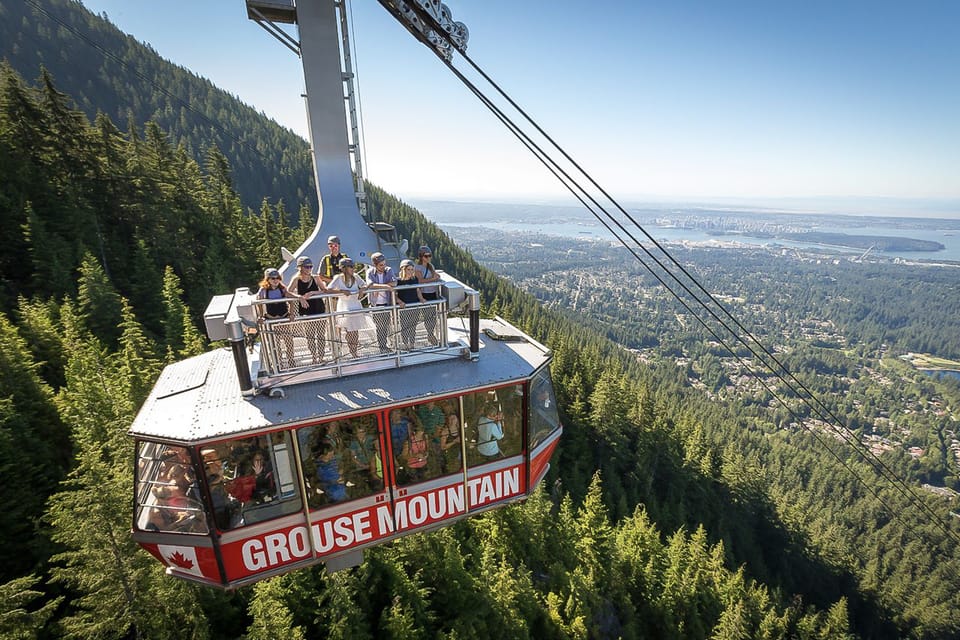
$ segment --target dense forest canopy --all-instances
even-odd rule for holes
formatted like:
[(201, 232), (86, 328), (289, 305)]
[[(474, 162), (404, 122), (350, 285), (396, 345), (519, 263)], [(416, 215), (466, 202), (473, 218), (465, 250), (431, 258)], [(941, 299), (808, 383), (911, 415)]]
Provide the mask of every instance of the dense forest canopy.
[(317, 212), (317, 200), (307, 142), (193, 72), (164, 60), (150, 47), (119, 31), (103, 16), (94, 16), (75, 0), (0, 0), (0, 60), (6, 60), (23, 78), (38, 78), (42, 66), (55, 78), (59, 89), (70, 95), (75, 105), (92, 121), (101, 112), (122, 128), (142, 128), (151, 120), (167, 133), (175, 148), (182, 147), (193, 160), (202, 163), (206, 149), (215, 146), (225, 156), (233, 172), (234, 186), (244, 206), (257, 209), (264, 197), (274, 204), (283, 201), (295, 218), (302, 204)]
[(256, 211), (247, 211), (234, 187), (234, 168), (213, 139), (192, 138), (188, 148), (204, 149), (200, 163), (157, 122), (115, 124), (105, 111), (91, 121), (43, 70), (31, 86), (7, 64), (0, 66), (0, 214), (6, 230), (0, 255), (0, 478), (11, 503), (0, 523), (5, 546), (0, 579), (0, 638), (13, 637), (424, 637), (515, 637), (812, 638), (883, 637), (952, 638), (960, 634), (958, 548), (930, 525), (891, 517), (886, 505), (910, 513), (904, 500), (860, 470), (875, 491), (868, 491), (798, 434), (711, 400), (690, 385), (675, 367), (646, 365), (603, 335), (601, 321), (542, 307), (533, 296), (499, 278), (413, 209), (370, 184), (370, 209), (416, 244), (429, 243), (442, 267), (481, 290), (485, 313), (504, 314), (554, 351), (553, 371), (565, 432), (543, 493), (520, 505), (374, 549), (359, 569), (332, 575), (308, 569), (226, 595), (171, 579), (129, 538), (133, 451), (126, 430), (163, 364), (209, 349), (198, 332), (198, 314), (211, 295), (254, 284), (260, 268), (276, 263), (280, 245), (294, 246), (310, 228), (307, 210), (296, 227), (287, 208), (265, 199)]

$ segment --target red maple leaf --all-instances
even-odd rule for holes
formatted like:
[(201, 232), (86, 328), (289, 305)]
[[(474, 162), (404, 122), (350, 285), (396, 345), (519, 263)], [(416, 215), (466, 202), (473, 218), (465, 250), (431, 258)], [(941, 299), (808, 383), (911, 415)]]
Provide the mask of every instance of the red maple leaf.
[(188, 570), (193, 568), (194, 564), (192, 561), (183, 556), (181, 552), (176, 551), (166, 559), (173, 565)]

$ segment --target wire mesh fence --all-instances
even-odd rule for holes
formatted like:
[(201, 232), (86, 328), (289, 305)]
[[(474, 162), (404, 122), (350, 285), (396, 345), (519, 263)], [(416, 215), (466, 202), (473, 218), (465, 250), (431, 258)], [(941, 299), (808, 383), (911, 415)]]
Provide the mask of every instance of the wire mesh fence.
[(340, 311), (311, 316), (298, 316), (293, 319), (260, 319), (258, 328), (261, 344), (261, 361), (264, 369), (270, 376), (293, 370), (341, 365), (347, 362), (367, 359), (396, 357), (403, 354), (446, 346), (446, 301), (441, 299), (418, 304), (378, 306), (351, 311)]

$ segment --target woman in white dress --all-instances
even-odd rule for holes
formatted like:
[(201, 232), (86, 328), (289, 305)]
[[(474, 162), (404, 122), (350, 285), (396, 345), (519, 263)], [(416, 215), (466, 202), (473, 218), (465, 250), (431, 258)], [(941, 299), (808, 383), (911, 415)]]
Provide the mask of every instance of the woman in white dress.
[(359, 297), (369, 285), (362, 277), (355, 274), (353, 259), (344, 256), (339, 263), (342, 272), (334, 277), (327, 287), (328, 292), (338, 293), (345, 297), (337, 304), (337, 312), (349, 312), (337, 317), (337, 326), (345, 334), (347, 344), (353, 357), (358, 357), (359, 347), (359, 331), (373, 329), (372, 324), (366, 313), (350, 313), (363, 309)]

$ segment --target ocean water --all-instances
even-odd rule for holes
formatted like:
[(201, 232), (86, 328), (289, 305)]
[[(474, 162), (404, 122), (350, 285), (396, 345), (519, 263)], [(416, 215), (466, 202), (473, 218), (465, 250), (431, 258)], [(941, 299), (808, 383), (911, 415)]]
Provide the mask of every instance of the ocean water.
[[(889, 226), (811, 226), (808, 230), (855, 235), (864, 235), (909, 238), (934, 241), (943, 244), (945, 248), (939, 251), (894, 251), (880, 252), (879, 255), (914, 260), (939, 260), (960, 261), (960, 231), (945, 229), (904, 228)], [(594, 220), (574, 221), (561, 219), (543, 222), (510, 221), (493, 219), (485, 221), (445, 221), (438, 216), (435, 220), (441, 227), (480, 227), (496, 229), (506, 232), (535, 233), (572, 238), (614, 240), (613, 234)], [(758, 247), (775, 245), (785, 247), (806, 248), (823, 246), (819, 244), (738, 234), (714, 235), (703, 230), (645, 225), (644, 228), (650, 236), (659, 242), (709, 242), (737, 242)], [(863, 249), (829, 246), (832, 251), (859, 255), (863, 253)], [(642, 232), (633, 230), (633, 235), (642, 242), (649, 242)]]

